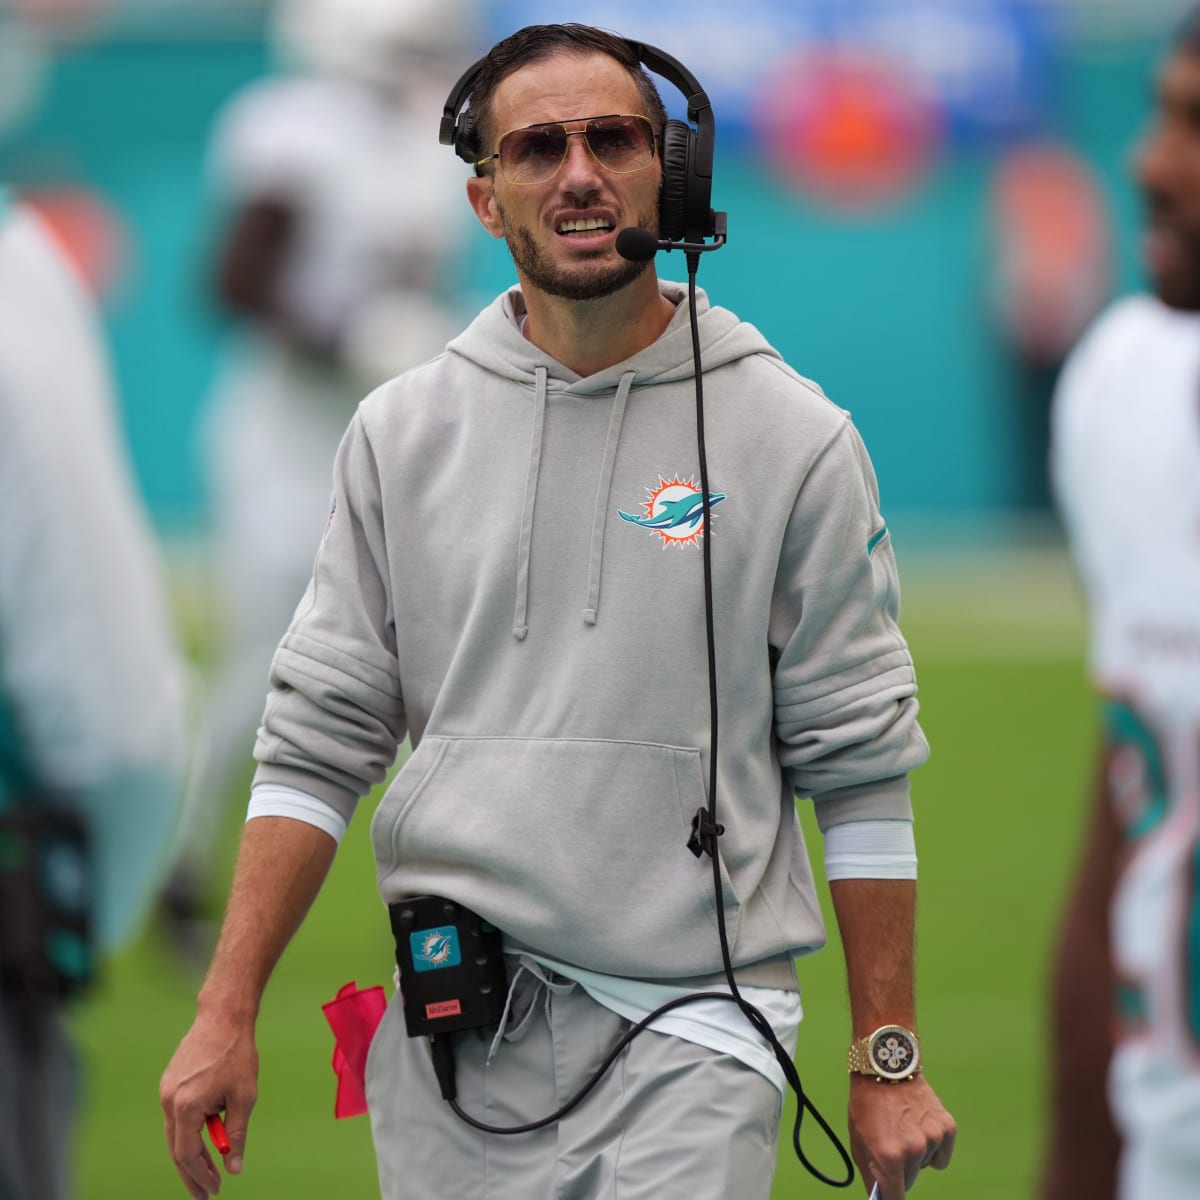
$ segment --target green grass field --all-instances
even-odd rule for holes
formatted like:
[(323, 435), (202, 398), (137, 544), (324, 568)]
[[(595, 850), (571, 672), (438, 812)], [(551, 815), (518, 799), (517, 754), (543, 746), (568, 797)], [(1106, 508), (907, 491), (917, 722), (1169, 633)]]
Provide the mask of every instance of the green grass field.
[[(1043, 1129), (1046, 971), (1056, 917), (1078, 840), (1090, 766), (1093, 718), (1082, 666), (1083, 626), (1062, 556), (1051, 547), (997, 558), (902, 558), (905, 592), (903, 623), (917, 663), (923, 722), (934, 756), (913, 778), (921, 875), (919, 1004), (928, 1075), (961, 1125), (955, 1163), (947, 1174), (926, 1173), (916, 1193), (930, 1200), (1029, 1200)], [(357, 822), (344, 843), (325, 889), (271, 982), (260, 1024), (261, 1090), (242, 1177), (228, 1181), (222, 1195), (315, 1200), (378, 1195), (366, 1119), (333, 1120), (332, 1039), (319, 1007), (345, 982), (386, 983), (391, 972), (387, 919), (376, 895), (365, 819)], [(83, 1115), (77, 1171), (84, 1200), (184, 1196), (167, 1156), (156, 1094), (159, 1075), (189, 1022), (197, 980), (181, 972), (149, 931), (109, 966), (104, 986), (74, 1016), (81, 1051)], [(797, 1059), (807, 1090), (838, 1131), (845, 1127), (847, 1009), (836, 935), (827, 950), (799, 966), (806, 1013)], [(774, 1197), (841, 1195), (808, 1178), (791, 1153), (788, 1113)], [(836, 1174), (837, 1160), (811, 1121), (803, 1142), (814, 1161)], [(240, 818), (231, 811), (226, 839), (231, 854)], [(819, 863), (819, 841), (807, 812), (804, 820)]]

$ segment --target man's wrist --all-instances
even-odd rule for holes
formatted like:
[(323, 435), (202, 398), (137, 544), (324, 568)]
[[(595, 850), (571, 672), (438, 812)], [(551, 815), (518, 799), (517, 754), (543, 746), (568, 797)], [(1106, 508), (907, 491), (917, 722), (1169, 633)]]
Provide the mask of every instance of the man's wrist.
[(850, 1044), (847, 1057), (848, 1069), (852, 1075), (892, 1084), (904, 1082), (918, 1075), (922, 1069), (921, 1047), (917, 1034), (907, 1026), (891, 1023), (878, 1026), (869, 1034), (854, 1039)]
[(210, 977), (202, 986), (198, 994), (196, 1006), (198, 1018), (253, 1028), (256, 1024), (261, 1005), (261, 996), (249, 994), (243, 986), (228, 986)]

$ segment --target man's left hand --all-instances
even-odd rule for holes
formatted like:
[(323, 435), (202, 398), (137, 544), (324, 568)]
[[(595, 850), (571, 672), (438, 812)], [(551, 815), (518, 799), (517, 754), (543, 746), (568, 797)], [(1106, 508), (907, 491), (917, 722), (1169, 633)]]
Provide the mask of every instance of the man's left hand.
[(949, 1165), (956, 1139), (956, 1124), (924, 1077), (919, 1075), (903, 1083), (891, 1084), (860, 1076), (851, 1076), (849, 1107), (849, 1126), (852, 1155), (869, 1194), (873, 1183), (878, 1183), (879, 1200), (903, 1200), (923, 1167), (930, 1166), (940, 1170)]

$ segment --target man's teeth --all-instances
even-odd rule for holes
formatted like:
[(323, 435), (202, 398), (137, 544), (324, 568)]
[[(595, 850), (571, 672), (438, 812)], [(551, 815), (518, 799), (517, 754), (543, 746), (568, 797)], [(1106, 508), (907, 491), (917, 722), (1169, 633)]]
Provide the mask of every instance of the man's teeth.
[(596, 218), (586, 219), (567, 219), (559, 225), (559, 233), (582, 233), (598, 231), (606, 231), (611, 228), (610, 224), (604, 220)]

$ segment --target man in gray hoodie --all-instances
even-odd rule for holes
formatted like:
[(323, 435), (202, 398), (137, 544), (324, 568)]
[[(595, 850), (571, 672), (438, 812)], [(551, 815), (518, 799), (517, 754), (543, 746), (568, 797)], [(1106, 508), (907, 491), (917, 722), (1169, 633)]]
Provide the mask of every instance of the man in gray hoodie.
[[(689, 292), (617, 253), (618, 230), (660, 228), (665, 112), (635, 44), (584, 26), (535, 26), (499, 42), (471, 75), (468, 200), (485, 229), (507, 242), (520, 278), (435, 359), (384, 385), (361, 404), (335, 460), (333, 501), (309, 588), (274, 658), (253, 793), (224, 928), (189, 1031), (162, 1079), (168, 1145), (192, 1196), (215, 1193), (220, 1177), (200, 1138), (206, 1114), (224, 1110), (237, 1174), (256, 1091), (255, 1015), (270, 971), (317, 893), (358, 799), (384, 778), (406, 734), (414, 747), (371, 822), (381, 895), (389, 905), (420, 894), (446, 897), (502, 931), (512, 990), (497, 1031), (453, 1035), (461, 1107), (494, 1127), (533, 1123), (575, 1095), (634, 1022), (700, 989), (710, 995), (659, 1016), (569, 1116), (531, 1132), (503, 1138), (468, 1125), (441, 1101), (425, 1040), (405, 1037), (402, 999), (395, 997), (372, 1042), (365, 1085), (385, 1197), (767, 1197), (785, 1084), (766, 1040), (735, 1005), (724, 1002), (723, 935), (739, 990), (790, 1054), (800, 1013), (793, 962), (826, 940), (794, 798), (813, 798), (847, 962), (852, 1011), (850, 1151), (883, 1200), (900, 1200), (922, 1167), (948, 1165), (956, 1128), (920, 1071), (912, 987), (916, 862), (907, 774), (925, 759), (910, 656), (897, 626), (897, 574), (867, 454), (847, 415), (788, 367), (755, 329), (695, 293), (712, 481), (705, 501), (698, 474)], [(703, 553), (710, 550), (721, 751), (713, 768)], [(698, 817), (715, 785), (723, 806), (717, 830)]]

